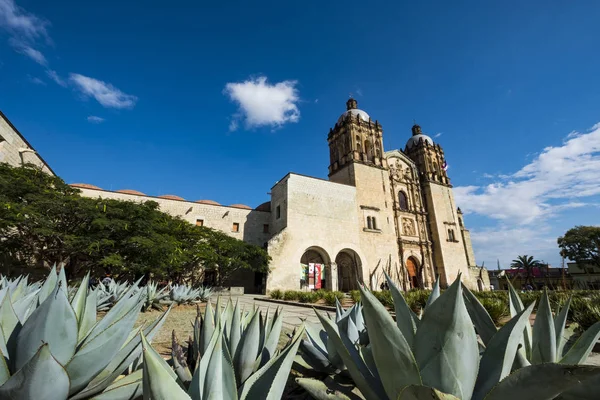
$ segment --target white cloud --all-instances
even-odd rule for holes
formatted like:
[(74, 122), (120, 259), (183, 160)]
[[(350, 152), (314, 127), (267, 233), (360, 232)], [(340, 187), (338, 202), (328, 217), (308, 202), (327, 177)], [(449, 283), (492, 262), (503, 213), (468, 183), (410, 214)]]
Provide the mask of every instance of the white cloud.
[(26, 56), (30, 58), (37, 63), (45, 67), (48, 63), (44, 55), (39, 50), (35, 49), (24, 42), (12, 39), (8, 40), (17, 52)]
[(298, 92), (296, 88), (297, 81), (293, 81), (289, 80), (273, 84), (268, 83), (266, 77), (262, 76), (257, 78), (247, 80), (243, 82), (227, 83), (223, 92), (228, 95), (230, 99), (238, 104), (240, 110), (234, 116), (235, 123), (230, 123), (230, 129), (234, 130), (238, 128), (237, 120), (243, 120), (247, 128), (266, 126), (277, 128), (288, 122), (297, 122), (300, 118), (300, 113), (297, 104), (299, 100)]
[(105, 120), (104, 118), (96, 116), (88, 116), (87, 119), (87, 121), (92, 123), (97, 124), (104, 122)]
[(443, 132), (439, 132), (435, 134), (434, 137), (435, 138), (437, 138), (443, 135)]
[(15, 4), (14, 0), (0, 0), (0, 27), (9, 32), (14, 37), (19, 38), (34, 39), (42, 37), (48, 38), (47, 29), (49, 22), (26, 11)]
[(565, 232), (560, 232), (555, 218), (569, 216), (569, 211), (585, 207), (598, 207), (600, 191), (600, 123), (584, 133), (574, 132), (567, 135), (562, 145), (546, 147), (530, 162), (514, 173), (503, 175), (483, 175), (494, 180), (487, 185), (454, 187), (454, 195), (457, 203), (465, 214), (478, 214), (494, 221), (493, 225), (483, 229), (472, 229), (471, 234), (478, 260), (492, 261), (499, 257), (507, 262), (519, 254), (529, 254), (558, 263), (558, 252), (556, 238)]
[(44, 85), (45, 87), (46, 83), (44, 81), (37, 77), (35, 77), (28, 75), (28, 77), (29, 81), (35, 84), (40, 85)]
[(69, 79), (84, 95), (94, 97), (102, 106), (109, 108), (116, 108), (120, 109), (125, 108), (133, 108), (138, 100), (136, 96), (126, 94), (121, 91), (110, 84), (96, 79), (84, 76), (79, 74), (71, 73)]
[(58, 75), (56, 71), (52, 70), (47, 70), (46, 72), (47, 76), (53, 80), (56, 83), (61, 86), (65, 87), (68, 85), (67, 84), (64, 79), (63, 79)]

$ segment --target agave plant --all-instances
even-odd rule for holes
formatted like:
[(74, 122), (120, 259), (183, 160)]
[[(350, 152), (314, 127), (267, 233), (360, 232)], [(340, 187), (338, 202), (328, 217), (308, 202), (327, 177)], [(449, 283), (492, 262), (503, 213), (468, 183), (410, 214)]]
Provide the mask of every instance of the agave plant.
[[(297, 361), (302, 367), (309, 368), (322, 373), (334, 374), (347, 370), (340, 356), (335, 350), (332, 340), (323, 328), (308, 323), (305, 325), (307, 340), (302, 340), (300, 346)], [(368, 337), (362, 314), (362, 306), (360, 302), (355, 303), (351, 308), (344, 310), (339, 302), (336, 300), (335, 328), (344, 332), (353, 343), (357, 342), (362, 346), (368, 345)]]
[[(569, 347), (566, 347), (573, 333), (566, 330), (565, 327), (572, 296), (568, 298), (562, 308), (559, 305), (553, 318), (547, 290), (544, 289), (539, 304), (533, 328), (528, 324), (524, 331), (523, 344), (519, 355), (517, 368), (531, 364), (553, 363), (570, 364), (580, 364), (584, 363), (600, 337), (600, 320), (581, 334), (577, 340)], [(516, 291), (509, 281), (509, 306), (512, 318), (525, 308)]]
[(141, 331), (150, 339), (163, 325), (167, 312), (147, 327), (133, 328), (143, 302), (139, 293), (135, 293), (135, 286), (129, 289), (108, 313), (101, 319), (97, 321), (96, 308), (96, 292), (88, 289), (89, 273), (83, 280), (71, 302), (67, 298), (66, 290), (67, 286), (63, 270), (57, 275), (54, 267), (43, 285), (36, 291), (14, 300), (9, 287), (0, 290), (0, 399), (43, 399), (57, 400), (72, 399), (108, 399), (131, 398), (141, 395), (142, 385), (142, 371), (138, 370), (115, 382), (118, 377), (130, 371), (132, 364), (141, 357)]
[(199, 297), (200, 301), (205, 302), (209, 300), (211, 295), (212, 295), (213, 290), (211, 287), (207, 286), (201, 286), (198, 288), (199, 292)]
[(289, 343), (281, 351), (276, 350), (283, 322), (282, 314), (277, 311), (272, 318), (256, 310), (243, 314), (236, 302), (235, 308), (230, 301), (221, 313), (220, 298), (217, 303), (217, 311), (213, 313), (212, 306), (208, 302), (204, 317), (199, 312), (194, 325), (194, 334), (188, 345), (188, 355), (187, 362), (182, 349), (174, 339), (172, 359), (173, 370), (149, 344), (144, 346), (144, 394), (155, 400), (172, 399), (221, 399), (225, 400), (262, 399), (280, 399), (304, 330), (303, 326), (295, 333)]
[[(394, 399), (485, 399), (489, 400), (513, 398), (552, 399), (561, 396), (565, 399), (572, 399), (576, 390), (581, 398), (591, 398), (596, 394), (594, 385), (585, 383), (600, 379), (600, 367), (566, 365), (553, 363), (527, 366), (510, 373), (534, 304), (521, 311), (499, 330), (485, 329), (486, 345), (479, 344), (474, 326), (485, 326), (491, 319), (479, 302), (471, 304), (471, 311), (477, 314), (474, 319), (470, 315), (463, 297), (463, 290), (469, 303), (475, 296), (460, 284), (460, 275), (449, 289), (434, 299), (429, 299), (421, 317), (417, 317), (407, 305), (400, 291), (390, 278), (386, 276), (393, 296), (396, 313), (396, 322), (372, 293), (361, 287), (365, 323), (369, 334), (369, 345), (362, 347), (351, 342), (343, 332), (337, 330), (329, 319), (317, 314), (358, 389), (367, 400)], [(299, 378), (298, 383), (317, 399), (348, 399), (345, 394), (333, 390), (324, 382), (315, 379)]]
[(171, 300), (179, 305), (183, 304), (194, 303), (199, 301), (200, 293), (200, 289), (195, 289), (189, 285), (185, 284), (179, 285), (176, 284), (171, 288), (170, 295)]
[[(97, 294), (96, 296), (97, 300), (97, 311), (106, 311), (116, 304), (129, 290), (132, 286), (127, 281), (119, 283), (111, 279), (110, 282), (106, 285), (100, 282), (96, 288)], [(134, 290), (139, 292), (139, 287), (134, 284)]]
[(143, 291), (144, 295), (145, 303), (144, 301), (143, 311), (149, 310), (153, 308), (162, 311), (165, 304), (170, 304), (172, 303), (168, 300), (169, 296), (168, 287), (164, 287), (159, 290), (158, 288), (158, 284), (151, 281), (149, 281)]

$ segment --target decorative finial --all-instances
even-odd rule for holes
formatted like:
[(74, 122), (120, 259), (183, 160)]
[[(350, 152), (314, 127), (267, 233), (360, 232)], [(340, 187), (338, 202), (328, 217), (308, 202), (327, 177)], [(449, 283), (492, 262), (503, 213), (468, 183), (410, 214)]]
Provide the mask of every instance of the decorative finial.
[(412, 128), (412, 134), (413, 136), (417, 135), (422, 134), (421, 127), (415, 122)]
[(357, 102), (354, 98), (350, 97), (346, 103), (347, 107), (347, 110), (356, 109), (357, 109)]

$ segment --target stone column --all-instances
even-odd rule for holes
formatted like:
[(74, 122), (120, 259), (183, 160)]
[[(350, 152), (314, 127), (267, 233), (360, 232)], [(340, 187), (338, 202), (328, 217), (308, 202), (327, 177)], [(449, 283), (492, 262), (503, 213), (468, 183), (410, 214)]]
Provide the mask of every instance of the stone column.
[(327, 289), (334, 291), (338, 290), (338, 272), (337, 265), (334, 261), (328, 266), (326, 280), (327, 285)]

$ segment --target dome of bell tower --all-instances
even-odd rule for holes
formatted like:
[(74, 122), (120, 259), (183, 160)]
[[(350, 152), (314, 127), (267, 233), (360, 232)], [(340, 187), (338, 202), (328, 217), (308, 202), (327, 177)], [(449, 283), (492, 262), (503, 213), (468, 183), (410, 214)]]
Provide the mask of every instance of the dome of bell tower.
[(370, 120), (370, 116), (364, 111), (357, 108), (357, 102), (354, 98), (350, 98), (346, 103), (347, 109), (338, 119), (338, 124), (342, 122), (346, 118), (350, 115), (354, 117), (358, 116), (362, 120), (367, 122)]
[(421, 140), (422, 138), (423, 142), (423, 143), (427, 143), (431, 145), (435, 144), (434, 143), (432, 139), (427, 135), (423, 134), (421, 128), (418, 124), (414, 124), (412, 128), (412, 137), (408, 140), (406, 144), (406, 148), (409, 149), (414, 146), (418, 144)]

